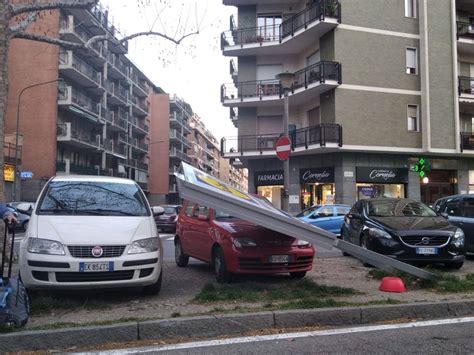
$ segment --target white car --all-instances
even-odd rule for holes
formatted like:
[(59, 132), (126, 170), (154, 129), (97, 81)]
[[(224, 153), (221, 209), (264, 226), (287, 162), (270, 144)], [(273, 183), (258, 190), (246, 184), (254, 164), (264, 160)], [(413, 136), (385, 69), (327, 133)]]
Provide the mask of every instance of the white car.
[[(21, 244), (19, 257), (21, 278), (27, 289), (87, 289), (138, 286), (143, 286), (146, 294), (157, 294), (161, 289), (163, 251), (154, 218), (165, 211), (160, 207), (150, 207), (144, 194), (138, 184), (131, 180), (111, 177), (89, 176), (59, 176), (50, 179), (39, 196), (36, 205), (32, 211), (28, 229)], [(18, 210), (30, 207), (19, 205)]]

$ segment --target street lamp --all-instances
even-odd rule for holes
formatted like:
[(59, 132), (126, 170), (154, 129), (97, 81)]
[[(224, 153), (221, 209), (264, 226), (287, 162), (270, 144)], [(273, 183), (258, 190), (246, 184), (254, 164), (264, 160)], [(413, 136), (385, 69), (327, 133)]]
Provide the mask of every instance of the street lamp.
[(62, 77), (57, 79), (48, 81), (28, 86), (23, 88), (20, 92), (18, 97), (17, 106), (16, 123), (15, 146), (15, 159), (14, 157), (15, 174), (13, 184), (12, 201), (16, 201), (16, 196), (18, 165), (18, 150), (19, 132), (20, 110), (21, 104), (21, 100), (23, 93), (32, 88), (45, 85), (50, 83), (63, 81)]
[[(281, 88), (284, 94), (284, 104), (283, 127), (283, 135), (288, 137), (289, 111), (289, 99), (288, 95), (289, 91), (293, 89), (295, 77), (294, 73), (291, 73), (287, 71), (276, 76), (280, 81)], [(283, 193), (282, 210), (289, 212), (289, 187), (290, 183), (289, 179), (290, 171), (290, 163), (289, 158), (283, 161), (283, 171), (284, 189)]]

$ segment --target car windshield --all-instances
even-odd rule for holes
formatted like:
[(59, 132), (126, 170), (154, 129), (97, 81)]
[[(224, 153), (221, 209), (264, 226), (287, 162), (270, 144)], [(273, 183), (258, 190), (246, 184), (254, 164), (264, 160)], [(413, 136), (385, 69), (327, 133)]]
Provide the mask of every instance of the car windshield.
[(391, 200), (369, 201), (368, 204), (368, 215), (374, 217), (435, 217), (436, 213), (431, 209), (422, 203), (416, 201), (410, 200), (402, 200)]
[(296, 217), (304, 217), (309, 215), (315, 211), (320, 206), (313, 206), (311, 207), (306, 209), (296, 215)]
[(115, 183), (98, 181), (53, 181), (49, 185), (41, 200), (38, 214), (63, 214), (86, 215), (115, 216), (149, 216), (150, 213), (145, 201), (143, 194), (136, 184)]
[(216, 220), (233, 219), (237, 219), (237, 218), (229, 214), (222, 212), (223, 211), (214, 210), (214, 219)]

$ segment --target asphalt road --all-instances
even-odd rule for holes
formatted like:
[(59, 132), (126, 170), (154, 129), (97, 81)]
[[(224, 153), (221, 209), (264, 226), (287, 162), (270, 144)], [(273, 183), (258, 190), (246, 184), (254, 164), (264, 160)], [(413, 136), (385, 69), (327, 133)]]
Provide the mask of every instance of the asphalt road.
[(301, 354), (327, 353), (376, 354), (426, 354), (474, 354), (474, 343), (472, 336), (474, 329), (474, 317), (466, 318), (370, 326), (299, 333), (290, 333), (273, 335), (226, 339), (152, 347), (129, 349), (121, 349), (103, 353), (111, 353), (148, 354), (155, 353), (178, 354)]

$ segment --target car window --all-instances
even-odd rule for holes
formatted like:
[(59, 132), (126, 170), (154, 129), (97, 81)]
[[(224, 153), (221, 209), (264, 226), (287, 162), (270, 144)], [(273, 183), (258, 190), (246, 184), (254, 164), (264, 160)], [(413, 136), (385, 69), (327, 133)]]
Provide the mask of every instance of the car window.
[(99, 181), (53, 181), (50, 182), (41, 199), (38, 214), (94, 215), (109, 216), (149, 216), (150, 212), (143, 194), (137, 184), (133, 184)]
[(237, 218), (231, 215), (218, 210), (214, 210), (214, 219), (217, 220), (237, 219)]
[(445, 199), (441, 199), (437, 201), (436, 200), (434, 207), (433, 205), (433, 210), (438, 213), (440, 213), (444, 212), (444, 209), (446, 200)]
[(461, 215), (459, 207), (460, 198), (452, 198), (447, 200), (445, 210), (448, 215), (455, 216), (459, 216)]
[(320, 206), (312, 206), (302, 211), (295, 216), (298, 217), (305, 217), (311, 215), (314, 211), (314, 210), (318, 208)]
[(337, 206), (336, 207), (336, 215), (339, 216), (343, 216), (349, 213), (350, 209), (349, 207)]
[(176, 214), (176, 210), (175, 207), (166, 206), (162, 207), (164, 208), (164, 214), (168, 215), (172, 215)]
[(363, 205), (362, 201), (358, 201), (355, 207), (356, 207), (356, 213), (362, 216), (363, 214)]
[(437, 215), (432, 209), (420, 202), (414, 200), (404, 199), (390, 199), (386, 200), (378, 200), (368, 201), (368, 215), (374, 217), (433, 217)]
[(187, 204), (185, 212), (185, 215), (188, 217), (192, 217), (193, 215), (194, 204)]
[(332, 207), (322, 207), (318, 209), (313, 216), (317, 218), (318, 217), (329, 217), (333, 216), (334, 212)]
[(198, 216), (203, 215), (207, 217), (209, 217), (209, 211), (208, 207), (202, 206), (196, 204), (195, 207), (193, 214), (193, 217), (197, 218)]
[(465, 217), (474, 218), (474, 198), (469, 197), (465, 197), (467, 198), (464, 198), (462, 204), (463, 216)]

